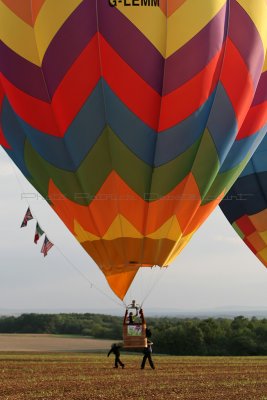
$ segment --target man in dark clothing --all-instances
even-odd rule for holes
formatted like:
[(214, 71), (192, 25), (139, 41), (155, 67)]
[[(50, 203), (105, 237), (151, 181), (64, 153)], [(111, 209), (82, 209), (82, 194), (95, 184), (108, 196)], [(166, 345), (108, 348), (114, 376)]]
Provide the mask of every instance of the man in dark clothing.
[(148, 340), (148, 346), (144, 348), (144, 355), (141, 366), (141, 369), (143, 369), (145, 368), (146, 360), (148, 359), (150, 366), (153, 369), (155, 369), (155, 367), (151, 356), (152, 352), (152, 348), (153, 342), (152, 342)]
[(134, 317), (132, 312), (130, 312), (128, 318), (128, 323), (130, 324), (134, 324)]
[(123, 368), (126, 366), (121, 362), (120, 357), (120, 350), (121, 346), (115, 343), (113, 344), (112, 344), (111, 348), (107, 356), (109, 357), (112, 352), (115, 356), (115, 364), (114, 368), (118, 368), (118, 364)]

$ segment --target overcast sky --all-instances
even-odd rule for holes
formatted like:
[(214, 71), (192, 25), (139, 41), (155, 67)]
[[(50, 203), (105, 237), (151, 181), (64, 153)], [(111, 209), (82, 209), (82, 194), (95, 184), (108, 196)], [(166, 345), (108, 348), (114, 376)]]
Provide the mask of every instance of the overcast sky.
[[(0, 269), (0, 309), (25, 310), (35, 309), (42, 310), (85, 310), (98, 309), (103, 312), (108, 309), (120, 309), (121, 305), (107, 285), (101, 272), (49, 207), (44, 200), (35, 198), (30, 201), (33, 212), (55, 246), (44, 260), (40, 252), (40, 245), (36, 246), (33, 242), (35, 224), (32, 220), (26, 228), (20, 229), (20, 225), (27, 207), (27, 202), (21, 199), (21, 191), (36, 193), (9, 160), (4, 152), (0, 147), (0, 248), (1, 252)], [(126, 302), (134, 298), (140, 302), (149, 294), (144, 304), (145, 308), (174, 308), (181, 311), (231, 307), (267, 307), (267, 271), (236, 234), (219, 209), (217, 209), (195, 235), (191, 241), (174, 263), (166, 270), (153, 271), (146, 269), (136, 279), (127, 297)], [(103, 291), (104, 295), (91, 286), (88, 279)]]

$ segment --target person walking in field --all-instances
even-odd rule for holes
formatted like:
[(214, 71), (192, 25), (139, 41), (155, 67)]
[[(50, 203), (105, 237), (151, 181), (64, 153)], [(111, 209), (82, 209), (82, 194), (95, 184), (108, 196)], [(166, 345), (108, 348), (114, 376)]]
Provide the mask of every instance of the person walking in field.
[(112, 344), (111, 348), (107, 356), (108, 358), (112, 352), (115, 356), (115, 363), (114, 368), (118, 368), (118, 364), (119, 365), (123, 368), (126, 366), (121, 362), (120, 357), (120, 350), (121, 346), (119, 344), (113, 343), (115, 344)]
[(144, 348), (144, 355), (141, 366), (141, 369), (143, 369), (145, 368), (146, 360), (148, 359), (150, 366), (153, 369), (155, 369), (155, 365), (154, 364), (151, 356), (152, 352), (152, 348), (153, 342), (152, 343), (149, 339), (147, 347)]

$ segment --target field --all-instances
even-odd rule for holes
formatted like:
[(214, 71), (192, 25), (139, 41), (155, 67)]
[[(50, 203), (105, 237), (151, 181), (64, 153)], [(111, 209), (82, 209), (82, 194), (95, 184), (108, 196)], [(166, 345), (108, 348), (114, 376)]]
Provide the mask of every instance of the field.
[(195, 400), (230, 400), (235, 399), (256, 400), (267, 400), (267, 358), (210, 358), (153, 356), (157, 367), (154, 371), (147, 366), (145, 370), (140, 370), (140, 362), (142, 355), (136, 355), (122, 354), (122, 359), (126, 365), (126, 369), (113, 369), (113, 358), (107, 358), (105, 353), (101, 354), (70, 353), (28, 354), (0, 353), (0, 400), (46, 400), (50, 399), (81, 400), (97, 399), (106, 400), (134, 399), (139, 400), (154, 399), (161, 400), (172, 399)]
[[(113, 369), (114, 356), (106, 357), (107, 351), (110, 345), (110, 341), (99, 341), (82, 338), (60, 337), (48, 335), (0, 335), (0, 400), (118, 400), (126, 399), (144, 400), (148, 399), (163, 400), (173, 399), (190, 400), (267, 400), (267, 357), (216, 357), (212, 358), (204, 357), (177, 357), (152, 355), (157, 369), (153, 370), (147, 365), (145, 370), (140, 370), (142, 354), (131, 354), (122, 352), (122, 360), (126, 365), (125, 369)], [(10, 350), (14, 345), (16, 352)], [(91, 353), (97, 349), (102, 352)], [(39, 353), (35, 352), (38, 347)]]
[(101, 340), (89, 339), (84, 337), (41, 334), (0, 334), (0, 352), (43, 352), (66, 352), (68, 351), (77, 352), (105, 350), (109, 349), (113, 341), (109, 340)]

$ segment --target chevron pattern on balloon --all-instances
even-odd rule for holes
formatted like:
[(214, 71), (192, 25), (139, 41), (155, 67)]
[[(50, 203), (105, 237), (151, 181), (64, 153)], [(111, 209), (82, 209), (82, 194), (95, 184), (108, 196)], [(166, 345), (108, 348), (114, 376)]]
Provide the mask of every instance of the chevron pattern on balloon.
[(107, 0), (69, 0), (64, 2), (52, 0), (2, 0), (0, 7), (0, 114), (0, 143), (25, 176), (47, 200), (69, 229), (102, 270), (115, 293), (122, 299), (140, 266), (152, 265), (167, 266), (185, 246), (195, 232), (225, 195), (246, 165), (267, 131), (267, 23), (267, 5), (265, 0), (208, 0), (204, 2), (192, 0), (161, 0), (159, 7), (126, 7), (122, 2), (111, 8)]
[(262, 262), (265, 267), (267, 267), (267, 179), (267, 136), (265, 136), (245, 168), (228, 193), (226, 198), (220, 203), (220, 207), (228, 220), (244, 242), (248, 247), (258, 258)]

